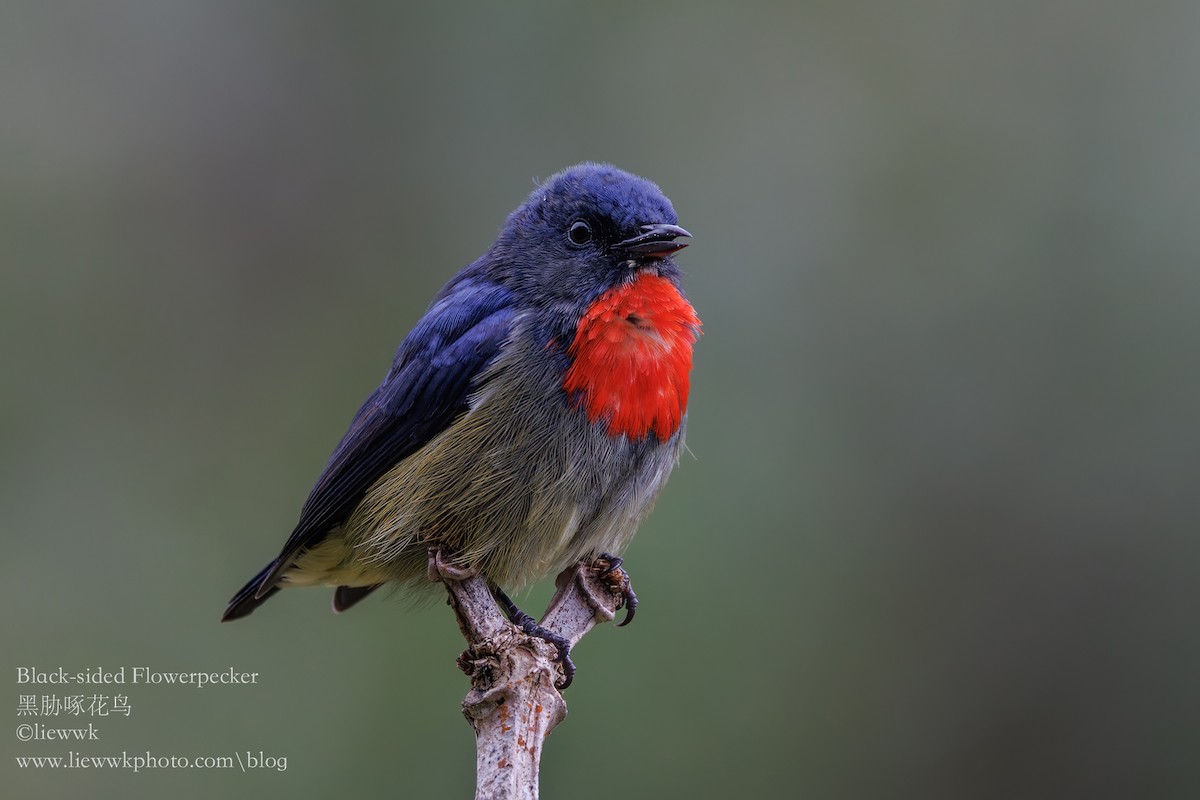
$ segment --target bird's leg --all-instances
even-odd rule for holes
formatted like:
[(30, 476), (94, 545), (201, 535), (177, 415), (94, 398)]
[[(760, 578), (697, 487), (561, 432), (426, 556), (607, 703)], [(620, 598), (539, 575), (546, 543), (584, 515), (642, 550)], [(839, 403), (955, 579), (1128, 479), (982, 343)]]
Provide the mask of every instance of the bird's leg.
[(605, 579), (613, 590), (620, 593), (623, 602), (618, 607), (624, 606), (627, 612), (625, 618), (617, 627), (625, 626), (630, 623), (634, 617), (638, 604), (638, 599), (632, 588), (628, 573), (622, 569), (623, 559), (606, 553), (602, 553), (594, 560), (595, 567), (599, 570), (598, 574), (600, 578)]
[(538, 624), (534, 618), (520, 609), (515, 604), (500, 587), (492, 585), (490, 589), (493, 596), (509, 620), (527, 635), (541, 639), (555, 646), (559, 650), (556, 660), (561, 663), (564, 675), (564, 682), (557, 687), (560, 691), (570, 687), (576, 668), (569, 655), (571, 647), (569, 641), (564, 637)]

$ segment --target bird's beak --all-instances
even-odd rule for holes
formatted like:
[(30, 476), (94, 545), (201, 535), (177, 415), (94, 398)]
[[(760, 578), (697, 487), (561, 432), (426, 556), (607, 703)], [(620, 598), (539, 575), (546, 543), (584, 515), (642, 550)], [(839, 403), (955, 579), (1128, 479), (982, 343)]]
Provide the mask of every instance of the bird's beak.
[(615, 244), (614, 247), (629, 253), (632, 257), (660, 259), (686, 247), (688, 243), (674, 241), (678, 237), (691, 237), (690, 233), (678, 225), (660, 223), (639, 226), (642, 234)]

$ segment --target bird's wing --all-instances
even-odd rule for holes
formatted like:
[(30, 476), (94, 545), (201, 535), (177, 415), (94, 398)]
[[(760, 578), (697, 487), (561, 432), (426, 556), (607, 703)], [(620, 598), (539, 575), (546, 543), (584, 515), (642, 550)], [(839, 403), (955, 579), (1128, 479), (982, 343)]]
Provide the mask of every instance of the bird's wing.
[(320, 542), (330, 530), (349, 516), (369, 487), (401, 460), (421, 447), (464, 412), (477, 377), (498, 353), (508, 336), (514, 313), (512, 294), (506, 289), (490, 282), (466, 279), (448, 287), (402, 343), (387, 377), (359, 410), (305, 502), (297, 526), (254, 594), (262, 598), (301, 552)]

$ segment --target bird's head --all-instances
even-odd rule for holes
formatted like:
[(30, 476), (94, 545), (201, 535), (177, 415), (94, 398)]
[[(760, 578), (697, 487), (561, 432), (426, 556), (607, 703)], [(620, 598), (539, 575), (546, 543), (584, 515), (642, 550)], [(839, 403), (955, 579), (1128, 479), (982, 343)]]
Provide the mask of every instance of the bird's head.
[(571, 329), (585, 309), (603, 293), (645, 274), (659, 275), (677, 284), (679, 273), (671, 255), (687, 245), (679, 239), (691, 236), (680, 226), (671, 203), (655, 184), (610, 165), (586, 163), (565, 169), (544, 181), (508, 219), (490, 255), (498, 277), (546, 314), (551, 328)]

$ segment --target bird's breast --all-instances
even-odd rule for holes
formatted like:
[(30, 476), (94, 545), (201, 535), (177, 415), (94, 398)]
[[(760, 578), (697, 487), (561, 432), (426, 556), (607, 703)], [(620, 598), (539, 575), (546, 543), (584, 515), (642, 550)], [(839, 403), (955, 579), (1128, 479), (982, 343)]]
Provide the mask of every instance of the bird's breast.
[(567, 351), (572, 360), (563, 380), (563, 388), (580, 404), (591, 421), (606, 420), (608, 435), (642, 439), (652, 432), (663, 442), (678, 430), (687, 408), (693, 345), (701, 324), (696, 312), (671, 281), (656, 275), (642, 274), (632, 282), (607, 291), (596, 300), (579, 321), (574, 338)]

